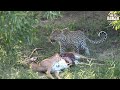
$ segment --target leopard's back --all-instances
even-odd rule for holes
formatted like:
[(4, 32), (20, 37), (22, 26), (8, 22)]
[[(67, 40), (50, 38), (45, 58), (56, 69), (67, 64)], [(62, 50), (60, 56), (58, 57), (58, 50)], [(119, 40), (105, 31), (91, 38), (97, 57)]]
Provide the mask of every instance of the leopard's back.
[(86, 38), (86, 37), (82, 31), (78, 30), (79, 31), (70, 31), (66, 33), (65, 34), (66, 38), (66, 42), (63, 43), (65, 43), (73, 45), (78, 43), (79, 45), (80, 42), (85, 40)]

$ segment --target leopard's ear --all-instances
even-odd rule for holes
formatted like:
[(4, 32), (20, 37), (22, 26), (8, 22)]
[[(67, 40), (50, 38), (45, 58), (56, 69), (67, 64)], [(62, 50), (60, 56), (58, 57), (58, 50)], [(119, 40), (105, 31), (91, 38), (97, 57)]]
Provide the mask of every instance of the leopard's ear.
[(63, 29), (62, 28), (62, 32), (65, 34), (67, 34), (69, 32), (69, 28), (68, 27)]
[(52, 33), (56, 33), (60, 34), (62, 31), (60, 29), (56, 28), (57, 29), (53, 29), (52, 32)]
[(59, 33), (63, 34), (67, 34), (69, 32), (69, 28), (67, 27), (68, 28), (64, 28), (62, 29), (56, 28), (52, 30), (52, 33), (54, 33), (61, 34)]
[(62, 30), (60, 30), (63, 35), (64, 31)]
[(67, 27), (62, 30), (69, 30), (69, 28)]
[(62, 34), (63, 33), (67, 30), (69, 29), (67, 28), (63, 28), (65, 29), (61, 29)]

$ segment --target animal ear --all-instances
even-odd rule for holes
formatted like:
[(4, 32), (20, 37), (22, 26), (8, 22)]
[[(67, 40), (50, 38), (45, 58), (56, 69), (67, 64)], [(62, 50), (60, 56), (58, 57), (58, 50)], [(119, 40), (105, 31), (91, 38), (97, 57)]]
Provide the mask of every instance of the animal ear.
[(67, 28), (62, 29), (60, 30), (62, 34), (67, 30), (69, 29)]
[(57, 55), (58, 55), (58, 53), (54, 54)]
[(62, 35), (64, 32), (62, 29), (61, 31)]
[(57, 54), (56, 52), (55, 56), (59, 56), (58, 52)]
[(62, 30), (68, 30), (70, 28), (67, 27)]
[(69, 28), (67, 27), (68, 28), (65, 28), (61, 31), (65, 34), (67, 34), (69, 32)]
[(60, 29), (56, 28), (57, 29), (53, 29), (52, 33), (56, 33), (60, 34), (62, 31)]

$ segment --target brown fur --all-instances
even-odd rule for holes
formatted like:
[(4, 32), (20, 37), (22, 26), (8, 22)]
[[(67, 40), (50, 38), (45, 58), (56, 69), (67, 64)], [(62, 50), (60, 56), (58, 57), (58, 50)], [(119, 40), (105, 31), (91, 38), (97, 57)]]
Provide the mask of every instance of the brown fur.
[[(76, 64), (74, 63), (75, 59), (74, 53), (70, 52), (66, 52), (59, 55), (61, 56), (61, 57), (67, 61), (65, 62), (68, 62), (72, 64), (72, 65)], [(68, 60), (68, 58), (69, 58), (69, 59)]]
[[(49, 77), (52, 79), (54, 79), (54, 78), (51, 74), (51, 69), (53, 64), (56, 62), (60, 61), (61, 59), (60, 55), (57, 53), (53, 56), (43, 60), (39, 63), (37, 63), (34, 61), (30, 63), (30, 68), (34, 71), (41, 72), (45, 72), (48, 76)], [(55, 76), (59, 79), (60, 79), (59, 74), (59, 72), (54, 72)], [(31, 61), (30, 59), (29, 61)]]

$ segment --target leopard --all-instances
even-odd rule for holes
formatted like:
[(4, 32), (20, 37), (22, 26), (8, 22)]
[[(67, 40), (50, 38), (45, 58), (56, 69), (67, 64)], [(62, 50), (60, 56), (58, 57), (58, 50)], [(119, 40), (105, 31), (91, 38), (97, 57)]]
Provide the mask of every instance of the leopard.
[(63, 29), (57, 29), (52, 31), (49, 38), (51, 43), (55, 42), (59, 42), (58, 43), (60, 47), (60, 52), (61, 54), (67, 51), (65, 50), (68, 48), (74, 47), (73, 48), (73, 49), (76, 53), (80, 53), (81, 48), (82, 49), (84, 50), (86, 55), (90, 56), (90, 51), (86, 42), (88, 40), (90, 43), (97, 44), (101, 43), (107, 39), (107, 33), (105, 31), (101, 31), (98, 33), (98, 37), (100, 37), (100, 39), (98, 40), (93, 40), (89, 39), (87, 35), (86, 36), (84, 32), (80, 30), (72, 31), (67, 28)]

